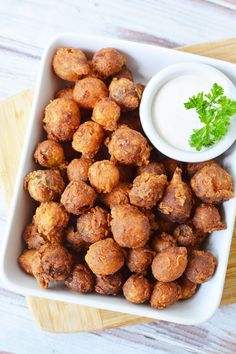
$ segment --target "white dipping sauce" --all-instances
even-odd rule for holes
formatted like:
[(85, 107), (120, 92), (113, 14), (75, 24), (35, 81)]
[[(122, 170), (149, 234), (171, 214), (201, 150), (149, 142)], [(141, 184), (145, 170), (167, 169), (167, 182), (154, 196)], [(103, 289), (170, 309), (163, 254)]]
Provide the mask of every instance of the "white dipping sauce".
[(190, 147), (189, 143), (189, 139), (194, 129), (200, 129), (203, 125), (199, 119), (195, 109), (191, 109), (187, 110), (183, 104), (188, 101), (191, 96), (196, 95), (200, 92), (208, 93), (215, 82), (220, 85), (225, 89), (225, 93), (227, 96), (227, 88), (224, 84), (217, 76), (211, 75), (207, 76), (200, 73), (196, 74), (188, 74), (179, 76), (169, 81), (161, 87), (155, 96), (153, 102), (152, 111), (153, 123), (156, 129), (165, 141), (176, 148), (186, 151), (195, 151), (195, 149)]

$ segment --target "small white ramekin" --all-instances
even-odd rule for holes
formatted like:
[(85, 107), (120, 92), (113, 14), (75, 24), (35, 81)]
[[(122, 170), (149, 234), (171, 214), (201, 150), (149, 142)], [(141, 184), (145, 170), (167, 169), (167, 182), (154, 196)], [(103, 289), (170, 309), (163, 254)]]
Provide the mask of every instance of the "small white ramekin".
[(225, 89), (225, 94), (234, 100), (236, 97), (236, 88), (230, 79), (224, 74), (221, 71), (210, 65), (201, 63), (194, 63), (184, 62), (168, 66), (154, 75), (148, 83), (143, 94), (140, 109), (140, 116), (143, 129), (145, 133), (156, 148), (161, 152), (171, 158), (186, 162), (196, 162), (205, 161), (217, 157), (223, 153), (233, 144), (236, 139), (236, 119), (233, 119), (228, 132), (223, 139), (209, 148), (199, 151), (185, 151), (170, 144), (161, 136), (153, 123), (153, 117), (152, 108), (154, 99), (157, 93), (165, 83), (179, 76), (187, 74), (198, 74), (213, 77), (215, 82), (221, 84)]

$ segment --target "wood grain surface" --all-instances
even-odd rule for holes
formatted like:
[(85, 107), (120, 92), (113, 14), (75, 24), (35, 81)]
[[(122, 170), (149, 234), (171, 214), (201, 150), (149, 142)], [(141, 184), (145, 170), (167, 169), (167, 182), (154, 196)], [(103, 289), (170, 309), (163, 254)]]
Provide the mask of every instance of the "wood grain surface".
[[(53, 332), (69, 332), (94, 330), (111, 328), (152, 321), (152, 320), (132, 315), (118, 313), (71, 304), (33, 297), (27, 297), (27, 302), (34, 319), (42, 329)], [(33, 94), (33, 90), (27, 90), (5, 101), (0, 104), (0, 115), (2, 119), (2, 128), (0, 131), (0, 149), (2, 153), (0, 159), (0, 181), (4, 187), (5, 195), (5, 200), (9, 202), (12, 194), (21, 148), (24, 138), (24, 134), (30, 112)], [(233, 40), (193, 46), (179, 49), (205, 55), (217, 57), (222, 56), (221, 58), (229, 61), (236, 62), (236, 51), (231, 52), (236, 46), (236, 39)], [(227, 275), (222, 300), (222, 305), (229, 304), (236, 302), (236, 231), (235, 233), (232, 244)], [(7, 130), (8, 134), (4, 134)], [(13, 146), (17, 148), (12, 149)]]

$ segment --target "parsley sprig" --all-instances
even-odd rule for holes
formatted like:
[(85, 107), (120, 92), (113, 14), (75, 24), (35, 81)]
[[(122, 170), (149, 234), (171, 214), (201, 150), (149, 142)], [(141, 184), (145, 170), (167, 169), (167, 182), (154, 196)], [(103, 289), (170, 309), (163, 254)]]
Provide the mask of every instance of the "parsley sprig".
[(184, 103), (186, 109), (191, 109), (195, 108), (200, 120), (204, 125), (201, 129), (194, 129), (189, 139), (189, 143), (191, 147), (193, 147), (199, 152), (203, 147), (207, 147), (211, 146), (222, 139), (226, 134), (228, 130), (232, 116), (236, 113), (236, 101), (232, 100), (224, 95), (224, 89), (215, 82), (209, 93), (205, 94), (202, 91), (195, 96), (190, 97), (188, 102)]

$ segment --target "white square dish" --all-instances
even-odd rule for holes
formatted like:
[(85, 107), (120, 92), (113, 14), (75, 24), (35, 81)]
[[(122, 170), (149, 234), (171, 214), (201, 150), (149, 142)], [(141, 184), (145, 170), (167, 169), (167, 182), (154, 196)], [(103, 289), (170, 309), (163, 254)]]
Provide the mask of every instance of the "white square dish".
[[(115, 47), (128, 57), (127, 65), (133, 70), (135, 80), (146, 84), (155, 73), (169, 65), (180, 62), (200, 62), (213, 65), (227, 75), (236, 86), (236, 65), (226, 62), (150, 45), (116, 39), (74, 34), (62, 34), (52, 40), (44, 52), (39, 73), (31, 115), (28, 126), (13, 198), (6, 231), (3, 242), (3, 248), (1, 254), (1, 277), (5, 285), (12, 291), (26, 295), (30, 295), (115, 311), (121, 312), (189, 325), (197, 324), (208, 320), (214, 313), (219, 306), (222, 294), (234, 224), (236, 205), (236, 197), (225, 203), (223, 207), (227, 229), (213, 233), (209, 238), (207, 247), (218, 258), (218, 266), (212, 279), (201, 286), (199, 290), (193, 298), (183, 302), (179, 302), (175, 305), (165, 310), (158, 310), (151, 308), (148, 304), (142, 305), (136, 305), (129, 303), (121, 297), (115, 297), (101, 296), (97, 294), (88, 294), (84, 295), (72, 292), (62, 287), (53, 288), (45, 290), (40, 288), (34, 278), (27, 275), (20, 269), (17, 259), (23, 248), (21, 235), (25, 227), (30, 221), (34, 210), (35, 204), (29, 196), (23, 189), (23, 179), (26, 174), (36, 168), (32, 157), (36, 144), (43, 138), (42, 119), (44, 108), (53, 97), (62, 84), (52, 71), (51, 63), (56, 47), (79, 47), (89, 55), (103, 47)], [(236, 187), (236, 143), (222, 156), (222, 164), (231, 173)]]

